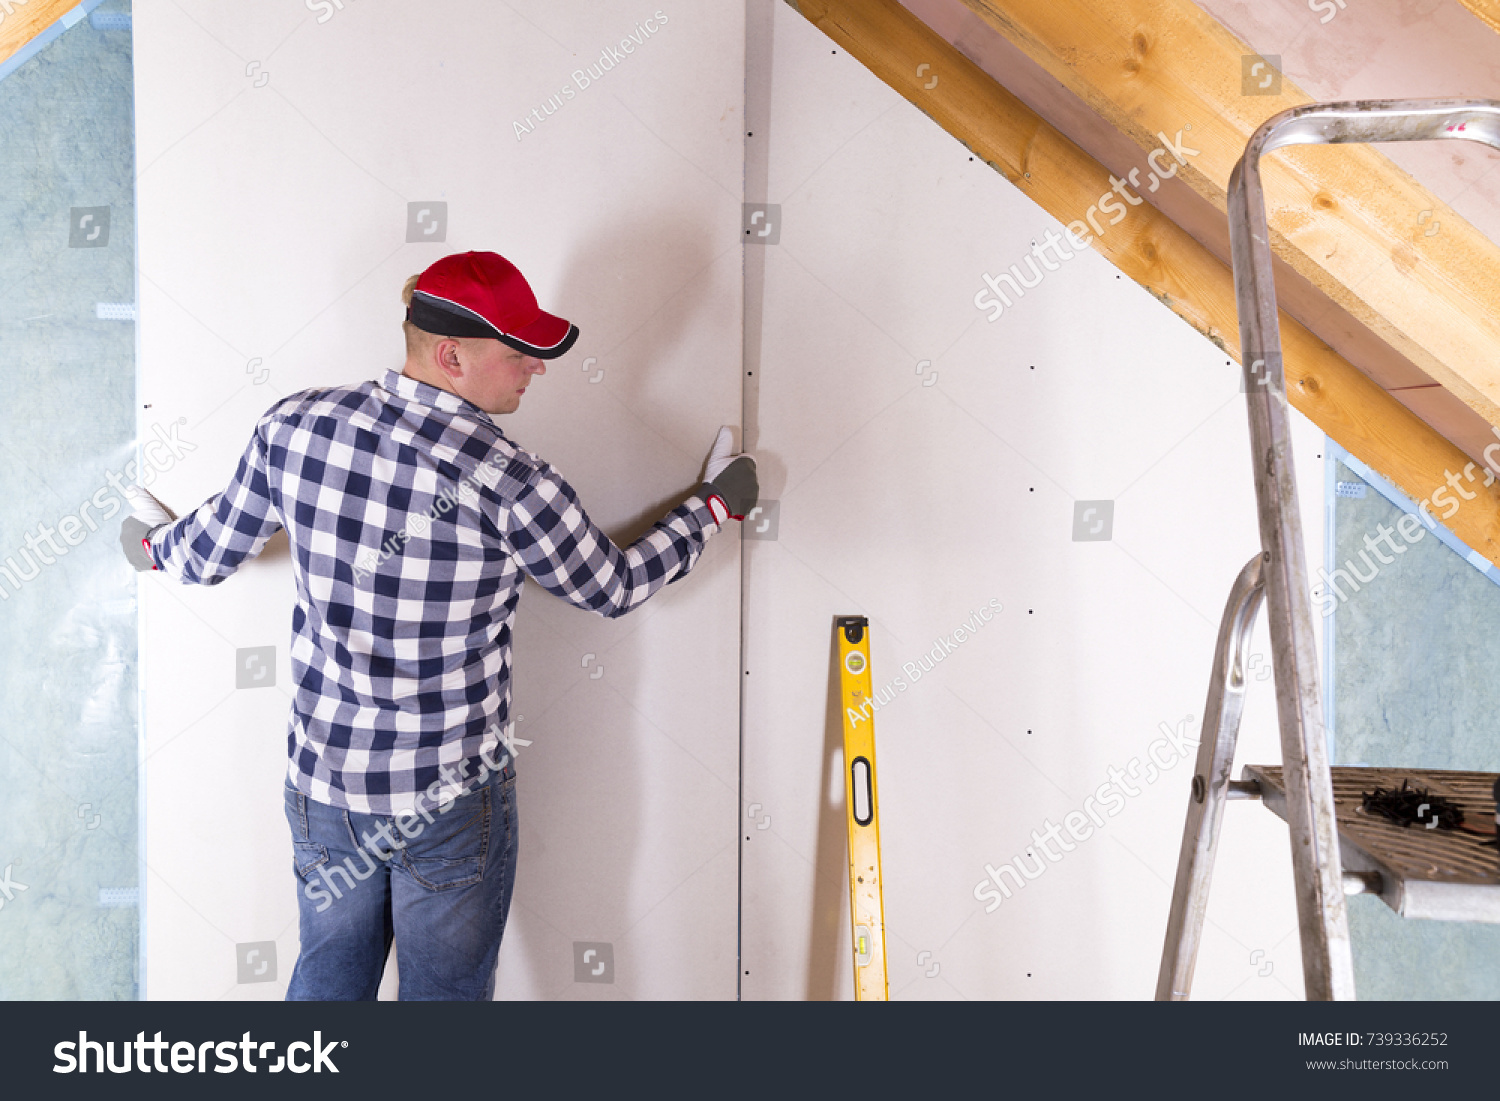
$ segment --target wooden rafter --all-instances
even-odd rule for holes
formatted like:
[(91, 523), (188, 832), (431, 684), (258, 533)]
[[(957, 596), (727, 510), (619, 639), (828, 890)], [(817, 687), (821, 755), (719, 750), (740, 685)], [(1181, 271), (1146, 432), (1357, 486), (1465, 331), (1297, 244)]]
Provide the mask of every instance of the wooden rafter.
[(77, 6), (77, 0), (11, 0), (9, 5), (0, 5), (0, 62), (7, 60), (48, 27), (59, 20), (64, 14)]
[(1481, 20), (1498, 33), (1500, 33), (1500, 0), (1460, 0), (1463, 4)]
[[(893, 0), (787, 0), (794, 9), (999, 172), (1057, 220), (1065, 225), (1080, 219), (1111, 187), (1110, 172)], [(1467, 456), (1283, 310), (1281, 316), (1288, 395), (1292, 404), (1354, 455), (1386, 476), (1417, 501), (1425, 500), (1470, 462)], [(1239, 358), (1232, 274), (1226, 265), (1188, 233), (1150, 205), (1140, 205), (1120, 226), (1092, 239), (1091, 246), (1230, 355)], [(1500, 481), (1487, 488), (1474, 481), (1470, 499), (1446, 522), (1466, 543), (1500, 566)]]

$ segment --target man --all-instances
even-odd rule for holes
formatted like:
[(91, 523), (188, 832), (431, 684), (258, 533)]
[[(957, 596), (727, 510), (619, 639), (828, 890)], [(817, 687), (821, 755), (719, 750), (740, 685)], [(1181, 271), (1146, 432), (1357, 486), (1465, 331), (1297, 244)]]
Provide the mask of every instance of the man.
[(142, 489), (121, 541), (136, 568), (163, 571), (186, 583), (218, 584), (285, 527), (297, 586), (290, 655), (296, 688), (288, 736), (289, 766), (285, 800), (299, 884), (301, 948), (288, 999), (374, 999), (394, 937), (402, 999), (492, 999), (495, 970), (514, 878), (516, 850), (515, 770), (508, 755), (512, 624), (525, 577), (573, 604), (610, 617), (623, 615), (693, 568), (709, 536), (755, 507), (758, 488), (753, 457), (733, 454), (732, 432), (721, 428), (701, 487), (623, 551), (589, 520), (572, 489), (553, 467), (509, 441), (492, 418), (516, 410), (531, 381), (577, 340), (577, 327), (540, 309), (523, 274), (497, 253), (472, 253), (445, 257), (406, 284), (405, 367), (364, 384), (293, 394), (263, 415), (227, 489), (177, 522)]

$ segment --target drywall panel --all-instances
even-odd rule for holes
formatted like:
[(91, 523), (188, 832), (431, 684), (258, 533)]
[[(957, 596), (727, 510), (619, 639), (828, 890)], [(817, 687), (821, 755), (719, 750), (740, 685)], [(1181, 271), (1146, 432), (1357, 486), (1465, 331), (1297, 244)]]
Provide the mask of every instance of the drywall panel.
[[(766, 246), (758, 446), (775, 523), (748, 532), (743, 854), (743, 995), (752, 999), (852, 998), (839, 731), (831, 653), (834, 615), (864, 613), (872, 620), (874, 685), (885, 690), (875, 721), (892, 998), (1150, 998), (1154, 988), (1192, 767), (1219, 617), (1236, 573), (1259, 548), (1241, 376), (1229, 359), (1094, 253), (1054, 247), (1062, 228), (790, 9), (776, 5), (770, 61), (748, 75), (771, 100), (766, 183), (780, 234)], [(1252, 803), (1230, 806), (1195, 994), (1201, 998), (1293, 998), (1303, 994), (1287, 835), (1279, 821)], [(1254, 645), (1240, 761), (1280, 759), (1264, 623)], [(1315, 560), (1321, 559), (1321, 435), (1294, 414), (1306, 524)], [(1039, 872), (1022, 887), (977, 898), (992, 866), (1023, 860)], [(1092, 803), (1104, 822), (1083, 840), (1035, 841)], [(975, 306), (986, 280), (1014, 269), (1028, 285), (1005, 306)]]
[[(365, 1), (338, 3), (143, 0), (136, 8), (141, 208), (141, 421), (175, 427), (191, 453), (159, 483), (168, 504), (189, 509), (224, 486), (259, 414), (288, 392), (372, 378), (402, 362), (399, 291), (405, 279), (445, 253), (492, 248), (519, 263), (544, 304), (581, 325), (578, 347), (550, 367), (503, 429), (565, 473), (596, 520), (619, 537), (638, 531), (695, 484), (717, 426), (739, 421), (743, 7), (683, 0), (661, 9), (622, 0), (585, 4)], [(524, 595), (515, 633), (520, 860), (497, 997), (734, 997), (739, 545), (733, 532), (713, 541), (693, 575), (623, 620), (605, 622), (533, 590)], [(290, 675), (287, 653), (293, 592), (284, 538), (214, 590), (146, 578), (142, 587), (147, 793), (147, 995), (157, 998), (277, 998), (283, 993), (297, 952), (296, 888), (281, 805)], [(614, 970), (597, 982), (575, 983), (577, 942), (612, 943)], [(252, 647), (275, 648), (257, 688), (237, 688), (237, 664)], [(274, 967), (243, 983), (236, 963), (265, 941), (275, 945)]]

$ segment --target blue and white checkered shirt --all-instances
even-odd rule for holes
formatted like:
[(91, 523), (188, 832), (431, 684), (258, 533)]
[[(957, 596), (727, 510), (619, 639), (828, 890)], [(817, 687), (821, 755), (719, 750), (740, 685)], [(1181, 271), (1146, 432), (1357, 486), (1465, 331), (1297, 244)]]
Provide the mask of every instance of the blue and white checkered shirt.
[(264, 414), (229, 486), (191, 514), (156, 532), (150, 546), (158, 568), (185, 582), (216, 585), (259, 551), (279, 528), (288, 531), (297, 590), (290, 647), (295, 691), (288, 738), (290, 783), (315, 800), (360, 813), (390, 815), (417, 809), (419, 793), (435, 790), (442, 801), (464, 789), (459, 762), (467, 762), (470, 784), (484, 757), (493, 763), (505, 757), (500, 740), (510, 717), (512, 625), (525, 576), (570, 603), (608, 617), (621, 616), (691, 570), (718, 524), (699, 490), (627, 549), (620, 549), (588, 519), (573, 490), (553, 467), (509, 441), (488, 415), (460, 397), (390, 370), (378, 381), (292, 395)]

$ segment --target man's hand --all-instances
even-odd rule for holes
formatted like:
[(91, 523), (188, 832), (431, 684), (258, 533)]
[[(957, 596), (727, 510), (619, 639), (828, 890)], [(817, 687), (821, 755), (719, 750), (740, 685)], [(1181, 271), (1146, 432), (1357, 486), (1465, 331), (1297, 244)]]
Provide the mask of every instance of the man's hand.
[(136, 570), (143, 572), (157, 570), (156, 565), (146, 545), (156, 530), (175, 521), (175, 517), (148, 491), (138, 486), (130, 486), (125, 490), (134, 514), (122, 522), (121, 545), (127, 559)]
[(752, 455), (735, 453), (733, 430), (729, 425), (720, 429), (708, 458), (705, 471), (705, 497), (716, 521), (721, 524), (727, 519), (743, 520), (744, 516), (756, 506), (759, 490), (755, 460)]

